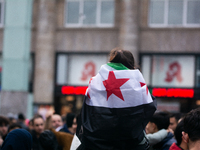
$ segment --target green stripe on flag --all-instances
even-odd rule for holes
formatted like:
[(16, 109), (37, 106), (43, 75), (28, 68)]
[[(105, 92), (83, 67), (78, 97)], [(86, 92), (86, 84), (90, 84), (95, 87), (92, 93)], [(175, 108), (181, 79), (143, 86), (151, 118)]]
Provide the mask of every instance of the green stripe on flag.
[(129, 69), (122, 64), (120, 63), (107, 63), (107, 65), (117, 70), (131, 70)]

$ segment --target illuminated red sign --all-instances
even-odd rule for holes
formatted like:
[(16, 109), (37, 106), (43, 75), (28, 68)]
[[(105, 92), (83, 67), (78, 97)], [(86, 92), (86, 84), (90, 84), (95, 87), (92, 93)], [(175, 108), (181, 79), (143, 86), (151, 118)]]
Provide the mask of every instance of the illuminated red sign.
[(85, 95), (85, 94), (87, 87), (88, 86), (76, 86), (78, 87), (70, 86), (62, 86), (61, 90), (62, 94), (73, 95)]
[(154, 96), (159, 97), (169, 97), (184, 98), (193, 98), (194, 96), (194, 90), (192, 89), (177, 89), (169, 88), (171, 89), (161, 88), (153, 88), (152, 93)]
[[(180, 89), (168, 88), (170, 89), (162, 88), (153, 88), (152, 91), (153, 96), (158, 97), (167, 97), (184, 98), (193, 98), (194, 96), (194, 90), (192, 89)], [(76, 86), (78, 87), (72, 86), (62, 86), (61, 90), (62, 94), (67, 95), (85, 95), (85, 94), (87, 87), (88, 86)]]

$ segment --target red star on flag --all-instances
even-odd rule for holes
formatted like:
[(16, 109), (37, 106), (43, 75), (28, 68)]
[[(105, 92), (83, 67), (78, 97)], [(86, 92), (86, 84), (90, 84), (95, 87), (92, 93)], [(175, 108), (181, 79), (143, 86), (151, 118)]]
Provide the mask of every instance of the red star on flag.
[(108, 77), (108, 79), (103, 81), (103, 83), (106, 89), (107, 93), (107, 101), (108, 99), (111, 95), (112, 94), (116, 95), (118, 97), (124, 101), (123, 95), (122, 94), (120, 88), (123, 84), (129, 80), (128, 78), (118, 79), (117, 80), (113, 71), (110, 71)]
[[(141, 87), (145, 86), (147, 84), (140, 82)], [(147, 96), (148, 94), (148, 87), (146, 86)]]

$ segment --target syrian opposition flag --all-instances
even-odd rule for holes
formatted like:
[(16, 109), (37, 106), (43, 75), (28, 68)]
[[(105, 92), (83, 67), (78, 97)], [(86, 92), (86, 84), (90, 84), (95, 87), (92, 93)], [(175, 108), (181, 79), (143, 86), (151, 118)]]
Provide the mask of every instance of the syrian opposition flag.
[(142, 75), (139, 70), (130, 70), (123, 65), (119, 63), (108, 63), (103, 65), (97, 75), (91, 79), (90, 83), (86, 92), (84, 101), (80, 117), (78, 120), (78, 124), (76, 136), (77, 140), (74, 139), (72, 143), (72, 147), (74, 147), (74, 141), (78, 142), (79, 148), (81, 147), (88, 148), (94, 150), (114, 149), (118, 148), (123, 147), (123, 149), (128, 149), (132, 148), (138, 144), (143, 140), (144, 136), (143, 132), (147, 123), (149, 122), (149, 118), (153, 115), (156, 109), (156, 102), (153, 100)]

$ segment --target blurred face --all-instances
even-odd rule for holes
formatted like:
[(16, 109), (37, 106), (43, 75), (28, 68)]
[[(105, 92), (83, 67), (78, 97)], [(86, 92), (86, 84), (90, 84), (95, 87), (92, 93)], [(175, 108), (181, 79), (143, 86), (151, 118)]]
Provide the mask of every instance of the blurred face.
[(44, 120), (41, 118), (36, 118), (35, 120), (34, 118), (33, 128), (36, 132), (39, 136), (44, 130)]
[(170, 119), (170, 123), (169, 128), (171, 128), (174, 132), (177, 126), (177, 122), (175, 117), (171, 117)]
[(0, 130), (2, 133), (4, 137), (8, 132), (8, 125), (6, 125), (4, 123), (0, 126)]
[(77, 125), (76, 118), (74, 118), (73, 121), (72, 127), (74, 134), (76, 133)]
[(158, 131), (156, 126), (155, 123), (149, 122), (146, 127), (145, 129), (146, 133), (146, 134), (150, 134), (154, 133)]
[(31, 120), (28, 125), (29, 130), (33, 130), (33, 122)]
[(1, 147), (3, 143), (3, 139), (0, 135), (0, 145)]
[(58, 127), (63, 125), (62, 119), (60, 115), (53, 115), (52, 118), (52, 127), (55, 129)]

